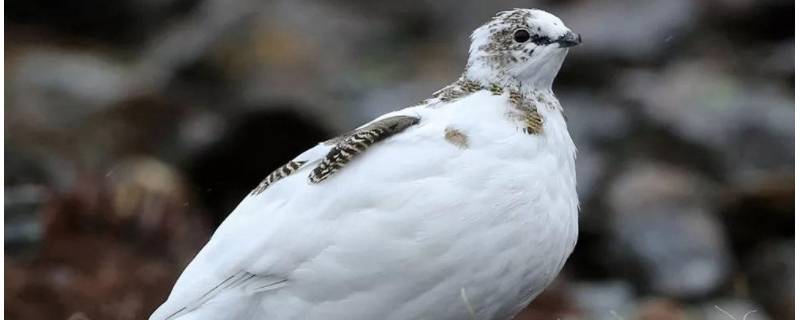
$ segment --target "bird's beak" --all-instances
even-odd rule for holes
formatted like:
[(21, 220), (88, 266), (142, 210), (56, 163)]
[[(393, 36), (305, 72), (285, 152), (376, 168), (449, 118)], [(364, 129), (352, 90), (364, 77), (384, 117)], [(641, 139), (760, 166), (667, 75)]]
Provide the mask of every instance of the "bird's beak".
[(581, 43), (581, 36), (578, 34), (571, 31), (568, 31), (567, 33), (557, 39), (555, 42), (559, 44), (559, 47), (563, 48), (568, 47), (572, 47), (577, 45)]

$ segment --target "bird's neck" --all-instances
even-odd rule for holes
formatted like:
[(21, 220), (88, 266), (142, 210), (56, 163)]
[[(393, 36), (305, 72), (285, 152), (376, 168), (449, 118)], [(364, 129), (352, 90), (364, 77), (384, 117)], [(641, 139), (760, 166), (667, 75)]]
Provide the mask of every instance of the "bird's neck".
[(460, 99), (470, 94), (483, 90), (488, 91), (495, 95), (501, 95), (506, 94), (510, 97), (515, 97), (514, 100), (529, 101), (538, 101), (546, 107), (553, 109), (562, 110), (551, 88), (552, 80), (546, 83), (534, 81), (520, 81), (513, 77), (507, 77), (500, 74), (482, 73), (478, 70), (468, 67), (466, 71), (461, 75), (457, 81), (433, 93), (432, 99), (424, 100), (425, 103), (434, 104), (442, 102), (448, 102)]
[(527, 63), (523, 65), (510, 66), (499, 63), (493, 57), (476, 55), (469, 58), (463, 77), (471, 81), (480, 82), (482, 86), (499, 85), (505, 88), (517, 90), (521, 92), (530, 94), (539, 93), (552, 93), (552, 84), (560, 69), (566, 55), (567, 51), (563, 50), (539, 59), (531, 60)]
[(506, 90), (520, 92), (526, 95), (547, 94), (552, 94), (552, 89), (553, 77), (547, 75), (544, 77), (529, 77), (523, 80), (518, 79), (509, 75), (497, 72), (493, 70), (486, 70), (489, 68), (472, 68), (468, 67), (460, 79), (480, 84), (482, 88), (500, 87)]
[(518, 92), (526, 96), (549, 95), (553, 94), (551, 83), (550, 84), (542, 85), (533, 81), (520, 81), (510, 77), (492, 76), (489, 77), (472, 74), (467, 71), (459, 78), (458, 82), (463, 82), (474, 83), (482, 89), (493, 90), (498, 90), (510, 92)]

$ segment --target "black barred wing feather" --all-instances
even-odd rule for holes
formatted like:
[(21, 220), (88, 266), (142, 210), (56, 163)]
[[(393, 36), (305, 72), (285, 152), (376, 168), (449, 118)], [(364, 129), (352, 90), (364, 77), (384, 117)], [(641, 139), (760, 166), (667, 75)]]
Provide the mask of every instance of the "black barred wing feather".
[[(308, 177), (312, 183), (318, 183), (324, 180), (337, 171), (356, 156), (364, 151), (372, 145), (393, 135), (419, 122), (419, 118), (408, 116), (393, 116), (373, 122), (367, 125), (324, 143), (273, 171), (252, 191), (250, 195), (257, 195), (265, 191), (269, 186), (301, 169), (305, 165), (316, 165)], [(320, 151), (328, 153), (323, 155)]]
[(268, 175), (251, 193), (251, 195), (257, 195), (263, 192), (270, 185), (275, 182), (288, 176), (294, 172), (307, 162), (302, 160), (293, 160), (275, 170)]
[(337, 139), (331, 140), (336, 144), (325, 157), (312, 171), (309, 176), (309, 180), (313, 183), (318, 183), (323, 181), (335, 173), (350, 161), (376, 143), (402, 131), (409, 127), (418, 123), (420, 118), (409, 116), (392, 116), (373, 122), (346, 135)]

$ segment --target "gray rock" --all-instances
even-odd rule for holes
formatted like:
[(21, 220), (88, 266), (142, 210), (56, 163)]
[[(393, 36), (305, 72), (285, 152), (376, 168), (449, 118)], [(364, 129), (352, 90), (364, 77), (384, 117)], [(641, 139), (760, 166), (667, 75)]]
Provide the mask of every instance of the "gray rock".
[(724, 159), (723, 163), (734, 178), (740, 174), (755, 170), (768, 170), (793, 168), (794, 126), (793, 120), (794, 106), (790, 93), (784, 90), (776, 83), (738, 79), (721, 70), (708, 60), (678, 63), (661, 72), (637, 70), (628, 72), (620, 79), (619, 86), (622, 96), (640, 104), (645, 114), (659, 125), (668, 128), (683, 139), (710, 149)]
[(576, 56), (596, 58), (601, 57), (620, 58), (638, 60), (649, 58), (672, 46), (673, 40), (689, 32), (698, 18), (699, 5), (696, 1), (686, 0), (661, 1), (655, 0), (640, 1), (634, 0), (616, 1), (608, 0), (584, 1), (556, 12), (569, 27), (582, 35), (584, 41), (580, 49), (575, 51)]
[(710, 320), (767, 320), (772, 319), (764, 311), (751, 301), (740, 299), (727, 298), (729, 299), (721, 299), (714, 301), (710, 301), (702, 306), (699, 311), (698, 318)]
[[(597, 186), (601, 181), (601, 179), (608, 169), (609, 163), (608, 157), (603, 153), (598, 151), (590, 145), (580, 145), (576, 162), (577, 189), (580, 203), (587, 203), (598, 191)], [(587, 221), (583, 218), (592, 219), (596, 217), (591, 215), (588, 217), (582, 217), (582, 225)], [(591, 223), (589, 227), (593, 227)], [(587, 210), (587, 208), (580, 211)], [(599, 224), (592, 224), (596, 226)]]
[(4, 230), (4, 241), (7, 254), (13, 255), (30, 255), (41, 242), (43, 235), (43, 227), (41, 223), (42, 208), (46, 199), (46, 189), (39, 185), (27, 184), (28, 185), (6, 186), (4, 196), (5, 201), (4, 206), (5, 217)]
[(729, 248), (718, 219), (714, 216), (708, 200), (713, 188), (710, 184), (689, 171), (649, 162), (638, 162), (630, 165), (626, 171), (613, 182), (609, 194), (609, 203), (612, 214), (611, 230), (614, 246), (622, 252), (623, 259), (617, 262), (620, 270), (636, 270), (648, 291), (677, 298), (688, 298), (706, 295), (716, 289), (727, 279), (730, 268)]
[(794, 63), (795, 49), (794, 51), (795, 43), (793, 40), (776, 44), (759, 53), (763, 53), (758, 57), (763, 57), (763, 59), (758, 59), (760, 72), (776, 76), (782, 76), (791, 77), (794, 73)]
[(126, 93), (126, 68), (107, 57), (96, 53), (50, 49), (31, 49), (18, 56), (11, 65), (7, 92), (9, 101), (7, 112), (15, 119), (34, 121), (38, 125), (57, 128), (73, 126), (80, 123), (86, 116), (103, 109), (120, 100)]
[(403, 108), (412, 105), (430, 97), (432, 92), (439, 89), (430, 90), (436, 87), (436, 83), (404, 82), (402, 83), (395, 83), (385, 88), (381, 89), (372, 90), (368, 92), (364, 92), (359, 102), (358, 100), (356, 111), (352, 118), (358, 122), (349, 124), (350, 126), (362, 124), (365, 121), (369, 121), (382, 114)]
[(608, 169), (609, 163), (609, 155), (612, 150), (608, 150), (610, 142), (624, 137), (628, 134), (630, 127), (628, 115), (622, 107), (607, 97), (583, 91), (565, 90), (558, 92), (571, 135), (577, 147), (578, 151), (576, 162), (576, 168), (578, 180), (578, 193), (580, 197), (581, 203), (585, 203), (595, 195), (597, 185)]
[(609, 280), (611, 281), (593, 282), (583, 282), (573, 283), (570, 287), (571, 296), (583, 313), (586, 319), (607, 319), (618, 320), (619, 316), (629, 313), (635, 301), (635, 294), (634, 289), (628, 282), (617, 280)]
[(577, 145), (582, 146), (604, 142), (622, 137), (627, 134), (630, 127), (628, 114), (617, 102), (607, 97), (583, 91), (567, 90), (562, 91), (558, 90), (557, 94), (562, 105), (568, 122), (570, 134)]

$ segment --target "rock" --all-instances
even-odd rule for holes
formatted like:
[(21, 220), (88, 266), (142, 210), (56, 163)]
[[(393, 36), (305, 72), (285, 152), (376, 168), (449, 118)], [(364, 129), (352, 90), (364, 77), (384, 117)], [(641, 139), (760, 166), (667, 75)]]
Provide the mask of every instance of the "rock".
[(689, 0), (665, 1), (643, 1), (629, 0), (621, 1), (603, 0), (580, 2), (556, 12), (571, 29), (581, 34), (584, 41), (580, 48), (575, 50), (575, 56), (581, 58), (619, 58), (637, 61), (654, 57), (673, 46), (673, 42), (691, 31), (699, 16), (699, 6), (697, 2)]
[(247, 105), (268, 105), (277, 100), (298, 102), (294, 105), (307, 113), (321, 115), (320, 120), (330, 127), (349, 130), (352, 124), (344, 121), (362, 118), (355, 107), (362, 93), (373, 87), (386, 87), (385, 71), (391, 64), (375, 65), (375, 59), (396, 53), (391, 50), (385, 51), (369, 50), (382, 48), (377, 42), (387, 43), (397, 37), (385, 37), (391, 34), (391, 23), (378, 14), (359, 14), (358, 7), (342, 11), (342, 6), (320, 1), (291, 2), (287, 1), (266, 3), (255, 1), (263, 7), (239, 33), (248, 35), (226, 39), (224, 47), (216, 48), (211, 63), (217, 65), (236, 79), (236, 94)]
[(625, 270), (627, 276), (639, 281), (647, 291), (672, 297), (685, 298), (701, 297), (712, 292), (726, 281), (731, 268), (729, 248), (720, 223), (712, 213), (713, 207), (710, 202), (713, 186), (692, 172), (678, 168), (649, 162), (639, 161), (631, 164), (612, 184), (609, 193), (609, 205), (613, 215), (610, 227), (614, 245), (623, 257), (617, 264), (618, 270)]
[(159, 255), (183, 263), (187, 262), (208, 239), (211, 226), (182, 175), (175, 167), (153, 158), (141, 156), (124, 158), (108, 169), (103, 176), (91, 171), (81, 171), (69, 188), (53, 194), (44, 205), (40, 219), (44, 230), (43, 255), (62, 249), (75, 238), (85, 236), (90, 237), (94, 234), (110, 235), (113, 240), (128, 245), (150, 246), (149, 253), (154, 256)]
[(226, 124), (222, 116), (218, 113), (206, 112), (198, 112), (188, 116), (185, 120), (179, 123), (178, 138), (178, 146), (183, 149), (181, 153), (189, 158), (205, 150), (218, 140), (224, 133)]
[(570, 133), (577, 145), (599, 145), (625, 136), (630, 129), (630, 118), (625, 109), (607, 96), (581, 91), (567, 89), (558, 92), (565, 116), (568, 122)]
[(436, 86), (436, 84), (430, 83), (407, 82), (405, 83), (396, 83), (385, 88), (381, 89), (371, 90), (363, 93), (356, 105), (357, 105), (348, 124), (349, 127), (357, 127), (385, 113), (400, 109), (414, 104), (430, 97), (432, 91), (429, 89)]
[(619, 316), (629, 314), (632, 307), (635, 302), (635, 294), (634, 289), (628, 282), (617, 280), (609, 280), (607, 281), (589, 281), (573, 283), (569, 289), (573, 300), (581, 311), (582, 318), (589, 319), (617, 319)]
[(795, 214), (794, 209), (795, 193), (794, 178), (792, 172), (778, 172), (774, 174), (752, 174), (743, 179), (731, 182), (729, 188), (726, 192), (721, 210), (721, 216), (726, 226), (726, 231), (736, 253), (739, 257), (745, 257), (760, 250), (760, 246), (769, 243), (779, 242), (793, 238), (795, 234), (794, 225)]
[[(609, 164), (609, 160), (605, 153), (594, 149), (590, 145), (586, 146), (579, 149), (576, 161), (577, 190), (580, 203), (588, 203), (599, 191), (597, 187), (601, 180), (607, 172)], [(597, 212), (591, 208), (584, 208), (581, 212), (585, 210), (592, 210), (592, 212)], [(586, 217), (589, 219), (594, 219), (594, 217)]]
[(764, 58), (757, 60), (759, 72), (766, 75), (776, 77), (793, 78), (793, 63), (788, 63), (793, 60), (795, 53), (795, 41), (793, 39), (769, 46), (760, 56)]
[(124, 97), (127, 87), (126, 68), (103, 54), (84, 51), (76, 51), (38, 48), (29, 50), (17, 56), (10, 65), (7, 87), (8, 108), (6, 111), (11, 121), (19, 121), (49, 128), (63, 128), (79, 126), (85, 118), (109, 106)]
[(581, 311), (576, 303), (579, 303), (571, 293), (572, 282), (563, 273), (551, 284), (527, 307), (514, 317), (514, 320), (558, 319), (574, 319), (579, 318)]
[(794, 105), (790, 93), (783, 90), (781, 86), (772, 82), (752, 82), (729, 75), (710, 61), (681, 62), (660, 72), (639, 70), (627, 72), (619, 81), (618, 88), (623, 96), (641, 105), (643, 113), (658, 125), (668, 129), (681, 138), (709, 149), (724, 160), (721, 164), (732, 180), (748, 172), (793, 168), (794, 126), (793, 121)]
[(45, 159), (15, 143), (6, 141), (5, 149), (4, 210), (5, 216), (4, 231), (5, 255), (15, 258), (29, 258), (34, 256), (42, 240), (43, 232), (41, 221), (42, 210), (49, 197), (52, 190), (53, 180), (49, 174), (48, 165), (53, 163), (52, 159)]
[(769, 314), (776, 319), (794, 319), (794, 301), (795, 297), (794, 284), (795, 257), (794, 244), (790, 238), (782, 242), (771, 242), (760, 245), (750, 254), (746, 262), (747, 282), (754, 300), (764, 307)]
[(661, 298), (654, 298), (650, 299), (647, 299), (641, 302), (638, 306), (635, 315), (632, 319), (649, 320), (685, 320), (689, 319), (685, 312), (683, 307), (677, 302), (669, 299)]
[[(205, 0), (183, 5), (193, 5), (197, 2), (196, 8), (175, 21), (172, 21), (155, 35), (139, 54), (134, 65), (130, 81), (130, 90), (136, 95), (151, 95), (163, 90), (174, 80), (175, 75), (188, 66), (198, 63), (224, 45), (234, 35), (247, 34), (249, 30), (245, 27), (252, 23), (252, 17), (265, 9), (264, 3), (256, 0)], [(154, 10), (159, 9), (155, 5)]]
[(48, 0), (29, 1), (9, 2), (7, 7), (8, 11), (8, 24), (13, 25), (22, 25), (42, 33), (49, 33), (74, 40), (98, 42), (107, 45), (122, 45), (131, 46), (148, 33), (156, 30), (168, 20), (170, 11), (175, 15), (176, 0), (141, 1), (131, 0), (116, 1), (112, 3), (100, 0), (79, 0), (67, 2)]
[(166, 237), (177, 233), (175, 229), (181, 224), (176, 222), (184, 220), (190, 199), (190, 194), (182, 177), (173, 167), (153, 158), (145, 157), (130, 157), (119, 162), (108, 171), (105, 176), (105, 181), (110, 192), (110, 213), (114, 214), (107, 219), (112, 225), (133, 224), (138, 228), (138, 236), (145, 237), (150, 237), (160, 233), (159, 237)]
[[(747, 50), (753, 47), (762, 47), (780, 41), (794, 40), (794, 33), (791, 29), (793, 18), (792, 10), (794, 6), (793, 1), (723, 0), (711, 0), (704, 2), (706, 16), (703, 20), (708, 35), (714, 35), (733, 43), (736, 47)], [(764, 56), (749, 58), (757, 61)]]
[(43, 229), (40, 222), (41, 214), (41, 209), (46, 199), (46, 191), (43, 186), (34, 184), (26, 184), (22, 185), (6, 186), (4, 194), (4, 210), (5, 214), (4, 235), (5, 250), (7, 255), (33, 256), (42, 239)]
[(260, 110), (254, 110), (231, 119), (225, 126), (224, 132), (206, 148), (199, 150), (186, 161), (188, 173), (193, 184), (199, 191), (199, 200), (209, 211), (215, 224), (219, 224), (252, 189), (273, 170), (284, 164), (304, 151), (322, 141), (332, 138), (334, 134), (329, 133), (327, 128), (317, 123), (315, 118), (309, 118), (295, 111), (295, 106), (276, 104)]
[[(596, 195), (596, 186), (607, 173), (610, 159), (609, 155), (613, 152), (610, 148), (615, 141), (625, 138), (630, 129), (630, 118), (624, 109), (606, 97), (586, 92), (573, 91), (565, 90), (563, 93), (559, 92), (561, 104), (564, 108), (564, 113), (568, 123), (570, 133), (578, 149), (578, 155), (576, 160), (577, 188), (581, 203), (586, 203)], [(593, 219), (590, 215), (587, 219)]]
[[(706, 303), (700, 309), (698, 317), (703, 319), (714, 320), (768, 320), (771, 318), (757, 306), (750, 301), (739, 299), (729, 299), (720, 299)], [(781, 318), (784, 319), (791, 319), (789, 318)]]

